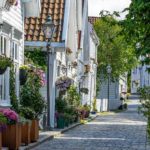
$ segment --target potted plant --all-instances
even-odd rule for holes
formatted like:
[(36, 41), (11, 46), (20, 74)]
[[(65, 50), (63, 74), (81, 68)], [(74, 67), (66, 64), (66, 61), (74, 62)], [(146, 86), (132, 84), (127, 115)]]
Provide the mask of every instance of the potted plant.
[(27, 79), (28, 71), (29, 71), (29, 67), (25, 65), (23, 67), (22, 65), (19, 69), (19, 75), (20, 85), (24, 85)]
[(0, 55), (0, 75), (4, 73), (6, 71), (7, 67), (10, 67), (12, 63), (11, 59), (6, 57), (7, 56), (4, 56)]
[[(27, 119), (31, 119), (29, 117), (31, 117), (31, 109), (34, 113), (34, 116), (31, 121), (31, 131), (30, 138), (31, 142), (36, 142), (39, 137), (39, 127), (38, 125), (39, 119), (38, 119), (41, 114), (42, 114), (45, 107), (46, 107), (44, 99), (40, 93), (40, 89), (42, 86), (41, 79), (39, 75), (38, 75), (36, 70), (33, 70), (28, 73), (28, 78), (25, 84), (21, 87), (20, 102), (21, 106), (25, 108), (28, 108), (28, 112), (23, 112), (25, 113), (23, 114), (27, 113), (26, 114), (30, 112), (30, 114), (28, 118), (27, 116), (23, 116)], [(23, 110), (25, 111), (25, 109)]]
[[(32, 126), (31, 128), (32, 122), (31, 120), (34, 120), (35, 116), (35, 113), (31, 108), (27, 107), (21, 107), (20, 110), (20, 115), (24, 117), (25, 118), (24, 122), (21, 127), (21, 133), (22, 131), (21, 138), (22, 144), (23, 142), (26, 146), (27, 145), (31, 142), (31, 138), (30, 134), (32, 134), (32, 140), (35, 139), (38, 139), (38, 134), (39, 130), (38, 132), (38, 127), (36, 127), (37, 130), (35, 131), (35, 127)], [(38, 126), (38, 124), (36, 125)], [(34, 138), (33, 137), (34, 134)]]
[(19, 117), (18, 119), (18, 114), (14, 111), (10, 109), (1, 109), (0, 112), (6, 117), (7, 121), (7, 126), (6, 131), (5, 129), (2, 133), (2, 144), (4, 147), (8, 147), (10, 149), (17, 150), (21, 144), (21, 124), (18, 123)]
[(61, 129), (65, 127), (65, 118), (63, 113), (59, 113), (57, 117), (57, 128)]
[(57, 128), (64, 128), (65, 124), (65, 118), (64, 114), (66, 106), (67, 106), (67, 102), (63, 99), (59, 97), (60, 98), (56, 99), (56, 105), (55, 105), (57, 113), (57, 119), (56, 117), (57, 123)]
[(18, 0), (7, 0), (11, 5), (15, 5), (15, 7), (18, 3)]
[(92, 67), (88, 64), (86, 65), (85, 66), (85, 73), (86, 73), (90, 72), (91, 68)]
[(72, 53), (72, 51), (68, 46), (66, 49), (66, 54), (68, 55)]

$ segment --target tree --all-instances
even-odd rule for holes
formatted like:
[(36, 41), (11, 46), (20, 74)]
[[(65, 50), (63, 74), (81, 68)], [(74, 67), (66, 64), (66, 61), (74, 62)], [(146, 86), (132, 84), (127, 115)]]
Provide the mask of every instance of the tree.
[(132, 1), (129, 8), (128, 8), (124, 10), (129, 12), (127, 15), (125, 20), (121, 22), (124, 28), (124, 33), (126, 36), (126, 37), (128, 44), (133, 45), (137, 50), (136, 52), (138, 56), (144, 56), (145, 58), (142, 62), (149, 65), (150, 63), (150, 24), (149, 26), (150, 20), (150, 1), (148, 0), (132, 0)]
[[(101, 12), (101, 17), (99, 20), (98, 19), (94, 25), (95, 30), (100, 40), (100, 44), (98, 48), (98, 52), (97, 56), (98, 62), (98, 68), (97, 79), (99, 82), (97, 82), (98, 86), (101, 85), (100, 84), (100, 75), (103, 75), (104, 78), (107, 78), (107, 72), (106, 68), (108, 64), (110, 64), (112, 68), (112, 72), (111, 75), (112, 79), (116, 79), (121, 75), (122, 75), (126, 72), (130, 71), (132, 67), (136, 66), (137, 62), (137, 61), (134, 49), (131, 45), (128, 45), (125, 39), (124, 35), (121, 34), (122, 30), (123, 30), (121, 26), (117, 20), (111, 15), (107, 13), (105, 16), (103, 12)], [(99, 87), (96, 89), (98, 90), (100, 88)]]

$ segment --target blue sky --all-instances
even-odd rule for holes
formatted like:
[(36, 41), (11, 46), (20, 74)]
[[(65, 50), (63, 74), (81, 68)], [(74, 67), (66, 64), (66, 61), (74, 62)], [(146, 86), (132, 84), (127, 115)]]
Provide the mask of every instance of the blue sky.
[[(122, 10), (130, 5), (131, 0), (88, 0), (89, 4), (89, 16), (99, 16), (99, 12), (102, 10), (107, 10), (111, 12), (116, 11), (122, 11)], [(122, 17), (120, 18), (124, 18), (125, 14), (124, 14), (120, 16)]]

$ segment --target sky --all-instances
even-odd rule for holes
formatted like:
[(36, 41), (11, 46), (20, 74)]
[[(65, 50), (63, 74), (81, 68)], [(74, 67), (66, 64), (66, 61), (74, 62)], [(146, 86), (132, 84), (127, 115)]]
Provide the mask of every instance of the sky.
[[(119, 12), (123, 10), (123, 9), (128, 7), (130, 4), (131, 0), (88, 0), (89, 4), (89, 16), (99, 16), (99, 12), (102, 10), (107, 10), (111, 12), (115, 11), (119, 11)], [(125, 14), (123, 14), (122, 13), (121, 18), (124, 18)]]

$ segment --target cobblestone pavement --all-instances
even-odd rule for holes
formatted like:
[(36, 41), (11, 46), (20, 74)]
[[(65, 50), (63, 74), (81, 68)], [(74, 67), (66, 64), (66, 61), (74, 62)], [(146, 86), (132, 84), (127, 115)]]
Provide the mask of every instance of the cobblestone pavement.
[(42, 144), (38, 147), (34, 148), (36, 150), (150, 150), (150, 146), (146, 148), (146, 122), (143, 116), (137, 113), (137, 109), (138, 101), (135, 100), (131, 102), (127, 111), (120, 113), (111, 113), (107, 115), (101, 115), (99, 116), (93, 121), (75, 128), (67, 132), (61, 136), (54, 139), (46, 142)]

